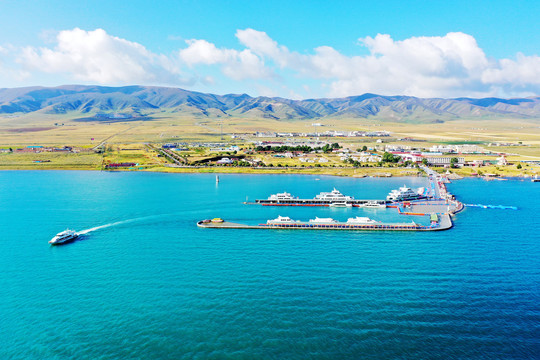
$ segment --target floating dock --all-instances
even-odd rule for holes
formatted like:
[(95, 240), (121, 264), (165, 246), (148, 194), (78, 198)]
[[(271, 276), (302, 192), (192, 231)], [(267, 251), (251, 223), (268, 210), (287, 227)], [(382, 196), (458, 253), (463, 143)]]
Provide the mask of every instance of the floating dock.
[(430, 225), (421, 225), (413, 223), (381, 223), (371, 224), (331, 223), (325, 224), (304, 222), (281, 224), (269, 224), (249, 225), (230, 222), (226, 221), (220, 222), (213, 222), (209, 220), (202, 220), (196, 223), (199, 228), (226, 229), (279, 229), (302, 230), (358, 230), (381, 231), (440, 231), (450, 229), (453, 225), (450, 215), (446, 214), (436, 216), (438, 221), (434, 222)]

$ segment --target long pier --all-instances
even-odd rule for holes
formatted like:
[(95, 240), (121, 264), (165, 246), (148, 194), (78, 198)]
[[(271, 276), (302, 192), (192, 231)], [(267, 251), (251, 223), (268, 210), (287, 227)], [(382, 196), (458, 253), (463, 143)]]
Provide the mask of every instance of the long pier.
[(209, 220), (202, 220), (196, 223), (199, 228), (224, 229), (270, 229), (305, 230), (357, 230), (380, 231), (440, 231), (450, 229), (453, 225), (451, 218), (448, 214), (443, 214), (438, 216), (438, 221), (428, 225), (421, 225), (413, 223), (387, 223), (365, 224), (335, 223), (331, 223), (325, 224), (305, 222), (282, 224), (267, 224), (249, 225), (230, 222), (226, 221), (220, 222), (213, 222)]
[[(258, 199), (254, 202), (245, 202), (245, 204), (260, 204), (264, 206), (330, 206), (337, 203), (331, 200), (307, 199), (294, 199), (280, 200), (262, 199)], [(345, 201), (345, 203), (349, 204), (353, 207), (362, 207), (368, 204), (375, 204), (382, 207), (389, 203), (388, 201), (384, 200), (367, 200), (354, 199)]]

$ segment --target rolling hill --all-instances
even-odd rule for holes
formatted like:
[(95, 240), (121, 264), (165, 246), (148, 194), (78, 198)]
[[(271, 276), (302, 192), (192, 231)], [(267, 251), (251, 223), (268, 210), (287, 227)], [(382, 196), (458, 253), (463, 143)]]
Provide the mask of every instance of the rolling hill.
[(276, 97), (254, 97), (244, 94), (217, 95), (197, 92), (176, 88), (144, 86), (107, 87), (101, 86), (66, 85), (57, 87), (42, 87), (8, 88), (0, 89), (0, 114), (25, 114), (29, 113), (68, 114), (102, 121), (117, 117), (147, 117), (157, 113), (168, 112), (173, 114), (200, 117), (242, 117), (258, 119), (295, 120), (330, 118), (365, 118), (403, 122), (417, 122), (424, 123), (439, 122), (456, 119), (511, 118), (520, 119), (540, 119), (540, 97), (504, 99), (500, 98), (457, 98), (453, 99), (431, 98), (420, 98), (408, 96), (386, 96), (371, 94), (341, 98), (330, 98), (295, 100)]

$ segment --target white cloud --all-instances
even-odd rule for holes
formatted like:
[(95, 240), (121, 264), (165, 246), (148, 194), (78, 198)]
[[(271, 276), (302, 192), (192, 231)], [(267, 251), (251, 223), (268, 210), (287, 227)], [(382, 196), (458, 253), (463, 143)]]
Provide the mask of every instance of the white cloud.
[[(225, 48), (204, 39), (185, 40), (186, 45), (171, 55), (153, 53), (141, 44), (110, 35), (101, 29), (87, 31), (76, 28), (59, 32), (51, 45), (18, 49), (0, 47), (0, 63), (6, 72), (8, 62), (10, 71), (22, 73), (21, 78), (41, 74), (61, 75), (70, 80), (112, 85), (121, 84), (184, 85), (196, 82), (211, 92), (214, 87), (243, 89), (271, 89), (281, 95), (298, 97), (302, 94), (312, 96), (349, 96), (369, 92), (387, 95), (402, 94), (422, 97), (507, 96), (540, 93), (540, 56), (518, 54), (512, 59), (490, 59), (471, 35), (459, 32), (449, 33), (443, 36), (423, 36), (397, 40), (386, 34), (359, 38), (359, 45), (368, 50), (366, 55), (346, 55), (331, 46), (320, 46), (304, 53), (293, 51), (273, 40), (267, 33), (252, 29), (238, 29), (235, 35), (239, 42), (237, 48)], [(15, 52), (19, 54), (16, 61), (23, 66), (14, 67)], [(304, 86), (309, 83), (308, 91)]]
[(482, 70), (490, 64), (472, 36), (461, 33), (450, 33), (443, 37), (415, 37), (401, 41), (395, 41), (388, 35), (378, 35), (374, 38), (370, 37), (360, 39), (360, 43), (369, 49), (369, 56), (346, 56), (330, 46), (316, 47), (313, 54), (307, 55), (289, 51), (286, 47), (279, 45), (263, 32), (248, 29), (238, 31), (237, 36), (243, 45), (259, 55), (271, 59), (278, 67), (293, 69), (298, 75), (308, 78), (331, 79), (329, 96), (344, 96), (370, 92), (386, 94), (401, 94), (423, 96), (443, 96), (455, 91), (470, 91), (469, 87), (478, 85)]
[[(499, 95), (508, 96), (526, 91), (539, 93), (540, 89), (540, 58), (536, 56), (525, 56), (519, 53), (516, 60), (503, 59), (490, 61), (473, 36), (459, 32), (448, 33), (444, 36), (422, 37), (413, 37), (399, 41), (393, 40), (390, 35), (384, 34), (359, 39), (359, 43), (368, 49), (369, 55), (347, 56), (328, 46), (316, 47), (313, 54), (302, 54), (292, 51), (273, 40), (264, 32), (250, 29), (236, 31), (236, 36), (242, 45), (264, 60), (268, 60), (266, 66), (292, 70), (298, 76), (310, 79), (329, 79), (328, 96), (346, 96), (370, 92), (384, 94), (401, 94), (425, 97), (480, 96)], [(321, 90), (326, 87), (320, 84)]]
[(194, 39), (186, 41), (188, 47), (179, 51), (179, 57), (183, 62), (192, 67), (199, 64), (210, 65), (218, 64), (222, 65), (222, 70), (225, 75), (235, 80), (254, 79), (268, 78), (273, 76), (272, 70), (266, 68), (263, 59), (248, 49), (241, 51), (230, 49), (219, 49), (213, 44), (205, 40), (197, 40)]
[(344, 56), (332, 48), (322, 47), (315, 49), (315, 54), (309, 57), (316, 74), (333, 80), (331, 87), (331, 96), (343, 96), (368, 92), (387, 94), (400, 94), (420, 96), (451, 96), (457, 93), (471, 93), (479, 84), (482, 71), (489, 66), (488, 60), (472, 36), (461, 33), (450, 33), (443, 37), (414, 37), (401, 41), (395, 41), (388, 35), (378, 35), (374, 38), (368, 37), (360, 39), (360, 43), (368, 48), (370, 55), (360, 56)]
[(73, 79), (104, 84), (149, 83), (183, 83), (178, 66), (167, 56), (152, 53), (140, 44), (109, 35), (102, 29), (87, 31), (76, 28), (76, 29), (60, 31), (56, 37), (56, 46), (52, 48), (43, 47), (39, 48), (27, 47), (23, 49), (19, 62), (31, 69), (51, 73), (69, 74)]
[(486, 69), (482, 74), (482, 80), (487, 83), (500, 84), (510, 84), (514, 86), (540, 85), (540, 57), (536, 55), (532, 56), (526, 56), (520, 53), (517, 53), (516, 60), (506, 59), (499, 60), (499, 67)]
[(21, 82), (31, 77), (31, 73), (14, 65), (12, 62), (13, 56), (11, 55), (18, 50), (12, 45), (8, 44), (0, 47), (0, 81), (5, 82)]
[(208, 65), (224, 63), (233, 60), (236, 56), (238, 52), (234, 50), (220, 50), (213, 44), (205, 40), (197, 40), (193, 39), (191, 40), (187, 40), (188, 47), (179, 51), (179, 57), (187, 64), (191, 66), (199, 64), (204, 64)]
[(289, 52), (284, 46), (279, 47), (276, 41), (272, 40), (266, 33), (252, 29), (247, 29), (243, 30), (237, 30), (236, 36), (242, 44), (260, 56), (266, 56), (271, 58), (277, 62), (284, 63)]

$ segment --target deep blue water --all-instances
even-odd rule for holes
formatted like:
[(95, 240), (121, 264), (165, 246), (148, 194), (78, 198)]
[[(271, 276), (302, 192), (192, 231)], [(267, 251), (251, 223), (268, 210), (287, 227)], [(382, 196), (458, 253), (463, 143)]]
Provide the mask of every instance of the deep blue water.
[[(519, 211), (470, 208), (456, 216), (453, 230), (427, 233), (198, 229), (195, 221), (216, 216), (235, 221), (254, 224), (281, 215), (304, 220), (318, 216), (342, 220), (358, 215), (382, 220), (411, 221), (391, 210), (281, 208), (242, 205), (247, 196), (252, 200), (285, 190), (304, 198), (334, 188), (357, 198), (382, 199), (390, 190), (405, 184), (417, 187), (426, 185), (425, 178), (358, 179), (318, 176), (256, 175), (222, 175), (218, 186), (213, 175), (141, 173), (0, 171), (0, 359), (450, 359), (532, 359), (540, 357), (540, 184), (530, 182), (465, 179), (448, 185), (462, 202), (519, 206)], [(64, 246), (51, 247), (46, 243), (56, 233), (68, 227), (81, 230), (126, 220), (132, 220), (88, 233), (83, 239)]]

